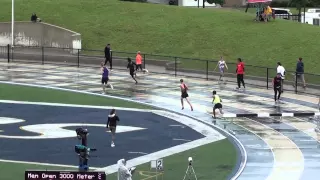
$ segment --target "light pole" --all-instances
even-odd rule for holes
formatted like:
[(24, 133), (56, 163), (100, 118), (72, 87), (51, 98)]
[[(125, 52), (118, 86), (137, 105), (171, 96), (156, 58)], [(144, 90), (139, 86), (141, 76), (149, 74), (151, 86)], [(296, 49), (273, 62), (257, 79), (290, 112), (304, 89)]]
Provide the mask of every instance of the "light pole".
[(12, 23), (11, 21), (12, 25), (11, 30), (12, 31), (11, 34), (12, 32), (11, 39), (12, 37), (11, 41), (11, 45), (13, 48), (14, 44), (14, 0), (12, 0)]

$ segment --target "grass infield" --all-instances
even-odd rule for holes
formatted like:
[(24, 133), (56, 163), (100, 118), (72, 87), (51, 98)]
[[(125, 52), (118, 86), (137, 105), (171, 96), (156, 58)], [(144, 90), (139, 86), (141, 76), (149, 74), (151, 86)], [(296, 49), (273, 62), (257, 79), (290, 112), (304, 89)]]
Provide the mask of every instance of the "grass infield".
[[(233, 144), (226, 139), (209, 144), (164, 158), (164, 180), (182, 179), (187, 167), (187, 157), (192, 156), (194, 160), (194, 166), (198, 179), (204, 180), (221, 179), (225, 179), (230, 174), (234, 167), (237, 159), (237, 154)], [(104, 98), (97, 96), (71, 92), (22, 86), (16, 85), (0, 84), (0, 99), (7, 100), (42, 102), (75, 104), (90, 105), (95, 105), (116, 106), (132, 108), (146, 108), (150, 109), (150, 107), (141, 105), (136, 103), (127, 102), (110, 98)], [(0, 169), (1, 179), (10, 180), (24, 180), (24, 171), (27, 169), (70, 170), (77, 170), (70, 168), (63, 168), (47, 166), (25, 164), (9, 163), (0, 162)], [(150, 164), (146, 163), (137, 167), (136, 174), (134, 175), (134, 179), (147, 180), (156, 180), (154, 173), (146, 172), (149, 171)], [(116, 174), (112, 174), (107, 177), (110, 180), (116, 180)]]
[[(246, 64), (274, 67), (277, 61), (281, 61), (287, 70), (294, 70), (297, 58), (301, 56), (305, 61), (305, 72), (318, 73), (319, 66), (318, 59), (318, 48), (320, 44), (320, 38), (319, 27), (299, 23), (285, 20), (278, 20), (267, 23), (258, 23), (253, 21), (254, 14), (230, 9), (196, 8), (189, 8), (154, 4), (125, 2), (117, 0), (96, 0), (92, 1), (82, 0), (32, 0), (28, 1), (20, 0), (15, 0), (15, 17), (17, 21), (25, 20), (29, 21), (32, 12), (36, 12), (38, 16), (46, 22), (61, 26), (81, 33), (82, 37), (83, 48), (103, 50), (106, 43), (111, 43), (113, 50), (135, 52), (139, 50), (145, 53), (150, 53), (194, 58), (217, 59), (222, 55), (229, 62), (235, 62), (237, 57), (242, 57)], [(2, 0), (0, 8), (0, 21), (11, 21), (11, 0)], [(196, 61), (189, 61), (185, 66), (197, 69), (205, 69), (204, 63)]]

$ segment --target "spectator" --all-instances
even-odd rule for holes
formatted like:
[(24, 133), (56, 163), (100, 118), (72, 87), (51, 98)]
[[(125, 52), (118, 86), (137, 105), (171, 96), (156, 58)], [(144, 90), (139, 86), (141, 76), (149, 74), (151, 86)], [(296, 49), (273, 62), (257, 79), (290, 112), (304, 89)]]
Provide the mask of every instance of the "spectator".
[(269, 20), (272, 15), (272, 10), (270, 6), (268, 6), (264, 8), (264, 10), (263, 17), (265, 22), (269, 21)]
[(41, 22), (41, 19), (37, 17), (37, 16), (34, 12), (31, 17), (31, 22)]
[(111, 50), (112, 52), (110, 45), (111, 44), (107, 44), (107, 45), (104, 50), (105, 56), (105, 61), (104, 65), (108, 64), (106, 63), (109, 62), (110, 66), (110, 71), (112, 71), (112, 63)]
[(286, 74), (285, 69), (279, 61), (277, 64), (277, 74), (280, 74), (281, 76), (281, 93), (283, 93), (283, 85), (285, 77), (285, 72)]
[(139, 68), (142, 72), (143, 71), (142, 66), (142, 59), (143, 59), (141, 55), (140, 51), (138, 51), (136, 57), (136, 72), (137, 72)]
[(33, 22), (37, 22), (37, 16), (34, 12), (31, 17), (31, 21)]
[(304, 62), (303, 64), (301, 56), (298, 60), (296, 67), (296, 73), (294, 75), (294, 86), (293, 84), (294, 88), (297, 84), (296, 85), (297, 79), (298, 77), (303, 83), (303, 88), (306, 88), (306, 85), (304, 75)]
[(117, 161), (118, 169), (118, 180), (132, 180), (132, 176), (134, 173), (136, 168), (134, 167), (128, 168), (126, 165), (126, 161), (125, 159), (121, 159)]

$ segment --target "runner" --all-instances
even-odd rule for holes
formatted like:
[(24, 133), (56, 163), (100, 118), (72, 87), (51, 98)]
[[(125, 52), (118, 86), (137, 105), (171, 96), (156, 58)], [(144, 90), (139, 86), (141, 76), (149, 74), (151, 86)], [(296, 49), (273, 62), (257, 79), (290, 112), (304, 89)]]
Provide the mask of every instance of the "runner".
[(116, 130), (117, 122), (121, 120), (119, 118), (116, 114), (116, 110), (114, 109), (113, 108), (108, 116), (108, 119), (106, 127), (108, 132), (109, 129), (111, 132), (112, 139), (111, 143), (111, 147), (115, 147), (115, 144), (114, 143)]
[(238, 62), (236, 71), (237, 75), (237, 81), (238, 87), (235, 89), (239, 90), (240, 88), (240, 84), (241, 82), (245, 90), (244, 74), (245, 70), (244, 68), (244, 64), (241, 59), (242, 58), (238, 58), (237, 60)]
[(297, 77), (299, 80), (300, 78), (303, 84), (303, 88), (305, 89), (306, 88), (306, 84), (304, 76), (304, 64), (301, 57), (298, 60), (296, 67), (296, 71), (294, 75), (294, 82), (293, 86), (295, 87), (297, 84), (296, 85), (297, 81)]
[(137, 85), (137, 83), (138, 83), (134, 76), (135, 74), (136, 64), (133, 62), (132, 62), (131, 58), (128, 58), (128, 62), (127, 69), (129, 69), (130, 75), (135, 81)]
[(224, 80), (224, 73), (226, 68), (228, 71), (227, 63), (226, 65), (225, 59), (224, 61), (222, 55), (215, 69), (214, 68), (214, 72), (215, 70), (219, 65), (220, 74), (219, 81), (220, 84), (220, 81), (226, 82)]
[(108, 64), (106, 63), (109, 62), (110, 66), (110, 71), (112, 71), (112, 63), (111, 50), (112, 52), (110, 45), (111, 44), (107, 44), (107, 45), (104, 50), (105, 56), (105, 61), (104, 65)]
[[(272, 83), (274, 90), (274, 98), (276, 104), (278, 102), (279, 103), (281, 92), (281, 84), (282, 80), (281, 77), (281, 73), (277, 73), (277, 76), (275, 77), (274, 78), (272, 82)], [(277, 96), (278, 93), (278, 98)]]
[(103, 92), (101, 93), (105, 94), (106, 93), (105, 89), (108, 85), (112, 90), (113, 88), (113, 87), (109, 82), (108, 84), (109, 78), (109, 71), (105, 64), (102, 61), (101, 64), (101, 70), (102, 78), (101, 80)]
[(283, 93), (283, 86), (286, 72), (285, 69), (279, 61), (277, 64), (277, 73), (280, 73), (281, 75), (281, 80), (282, 78), (281, 85), (281, 93)]
[(192, 112), (193, 110), (193, 108), (189, 100), (188, 99), (189, 96), (188, 95), (187, 90), (188, 92), (188, 88), (187, 86), (183, 81), (183, 79), (180, 79), (180, 83), (181, 83), (180, 87), (181, 91), (181, 99), (182, 111), (184, 108), (184, 104), (183, 99), (186, 99), (187, 102), (190, 106)]
[(213, 111), (213, 117), (215, 120), (216, 116), (215, 110), (218, 109), (219, 109), (220, 113), (223, 114), (222, 107), (222, 103), (221, 105), (222, 100), (221, 99), (216, 93), (216, 91), (213, 91), (213, 99), (212, 103), (214, 104)]

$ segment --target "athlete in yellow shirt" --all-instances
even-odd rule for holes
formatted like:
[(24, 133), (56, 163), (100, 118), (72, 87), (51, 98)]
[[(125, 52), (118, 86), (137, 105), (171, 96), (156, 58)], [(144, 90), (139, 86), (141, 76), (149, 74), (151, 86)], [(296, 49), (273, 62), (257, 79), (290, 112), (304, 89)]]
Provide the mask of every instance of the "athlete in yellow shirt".
[(221, 98), (216, 94), (216, 91), (213, 91), (213, 99), (212, 103), (214, 104), (213, 111), (213, 118), (216, 118), (216, 115), (215, 110), (218, 109), (219, 109), (220, 113), (223, 114), (222, 110), (222, 106), (221, 102), (222, 102)]

